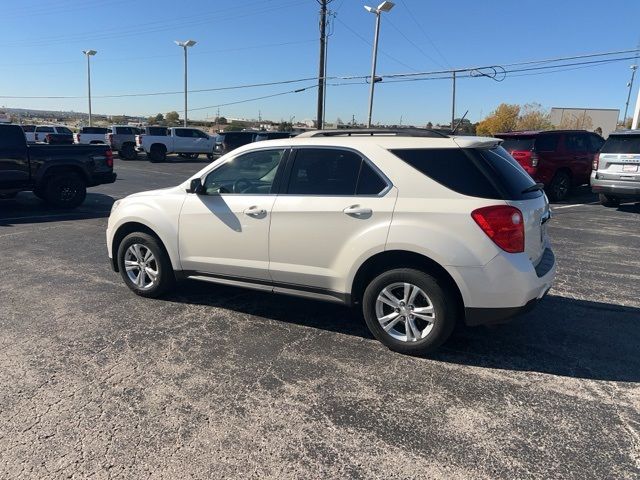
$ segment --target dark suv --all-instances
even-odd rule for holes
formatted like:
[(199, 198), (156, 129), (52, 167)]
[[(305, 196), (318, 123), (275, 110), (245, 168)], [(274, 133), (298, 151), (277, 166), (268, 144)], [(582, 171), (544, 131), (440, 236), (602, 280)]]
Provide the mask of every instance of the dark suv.
[(566, 199), (569, 195), (572, 187), (589, 183), (592, 164), (595, 156), (604, 143), (604, 139), (595, 133), (582, 130), (557, 130), (555, 131), (533, 131), (502, 133), (495, 136), (504, 140), (502, 145), (536, 181), (544, 184), (546, 192), (551, 200), (558, 201)]
[(216, 136), (213, 155), (223, 155), (239, 147), (253, 142), (258, 134), (263, 132), (251, 131), (233, 131), (229, 132), (221, 132)]

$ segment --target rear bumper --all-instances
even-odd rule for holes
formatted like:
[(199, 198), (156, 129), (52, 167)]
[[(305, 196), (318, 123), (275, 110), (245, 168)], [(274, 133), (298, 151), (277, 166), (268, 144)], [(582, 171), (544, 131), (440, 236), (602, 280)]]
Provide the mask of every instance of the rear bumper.
[(640, 181), (608, 180), (596, 178), (592, 175), (591, 182), (591, 188), (594, 193), (611, 195), (622, 198), (640, 198)]
[(526, 312), (533, 308), (537, 302), (545, 296), (551, 287), (556, 275), (556, 260), (551, 248), (547, 245), (543, 255), (537, 265), (533, 265), (526, 254), (516, 254), (500, 253), (493, 260), (483, 267), (458, 267), (449, 270), (461, 291), (465, 307), (465, 323), (470, 326), (503, 323), (513, 316)]
[(101, 173), (94, 173), (92, 176), (91, 182), (89, 186), (97, 186), (97, 185), (113, 183), (116, 181), (117, 175), (115, 172), (103, 172)]

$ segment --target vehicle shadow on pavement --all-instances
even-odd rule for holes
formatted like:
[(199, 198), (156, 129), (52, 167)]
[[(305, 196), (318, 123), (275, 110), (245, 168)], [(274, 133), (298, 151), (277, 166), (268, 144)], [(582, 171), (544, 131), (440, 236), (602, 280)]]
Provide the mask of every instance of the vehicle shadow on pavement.
[(632, 213), (636, 213), (640, 214), (640, 203), (634, 203), (636, 204), (628, 203), (627, 204), (623, 204), (618, 207), (617, 210), (621, 212)]
[[(640, 382), (640, 308), (634, 308), (549, 295), (530, 313), (513, 319), (511, 323), (491, 328), (483, 327), (457, 329), (452, 338), (430, 359), (450, 363), (487, 368), (534, 372), (588, 379), (613, 381)], [(374, 339), (363, 322), (353, 311), (339, 305), (200, 282), (188, 281), (182, 283), (172, 295), (165, 298), (169, 301), (209, 306), (292, 324), (370, 339)]]
[(581, 185), (583, 186), (573, 187), (567, 199), (560, 201), (550, 201), (551, 206), (574, 205), (596, 203), (598, 203), (598, 196), (591, 192), (591, 187), (588, 185)]
[(493, 328), (470, 328), (459, 331), (434, 358), (446, 362), (488, 368), (535, 372), (586, 379), (631, 382), (640, 382), (640, 308), (627, 307), (611, 304), (587, 301), (549, 295), (531, 312), (514, 319), (511, 323)]
[(110, 196), (98, 193), (88, 193), (82, 205), (75, 209), (59, 209), (51, 207), (30, 192), (23, 192), (13, 199), (0, 200), (0, 227), (8, 227), (19, 224), (29, 224), (97, 218), (105, 218), (109, 216), (114, 199)]

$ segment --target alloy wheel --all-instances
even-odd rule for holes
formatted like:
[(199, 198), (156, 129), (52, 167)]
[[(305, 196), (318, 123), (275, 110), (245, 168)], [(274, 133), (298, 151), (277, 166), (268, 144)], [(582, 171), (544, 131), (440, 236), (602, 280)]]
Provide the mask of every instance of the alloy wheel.
[(142, 290), (147, 290), (153, 287), (159, 281), (159, 272), (158, 263), (154, 255), (150, 249), (143, 244), (135, 243), (128, 247), (125, 253), (124, 260), (124, 264), (127, 276), (132, 283), (138, 288)]
[(416, 342), (427, 337), (432, 330), (436, 320), (436, 316), (433, 304), (425, 292), (417, 286), (407, 282), (397, 282), (387, 286), (381, 290), (376, 300), (375, 307), (376, 318), (386, 333), (397, 340), (405, 342)]

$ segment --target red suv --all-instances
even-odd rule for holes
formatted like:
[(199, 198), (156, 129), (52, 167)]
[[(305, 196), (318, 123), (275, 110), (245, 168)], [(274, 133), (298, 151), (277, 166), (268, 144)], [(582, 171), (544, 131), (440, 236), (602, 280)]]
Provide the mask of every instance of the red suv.
[(560, 201), (567, 198), (573, 186), (577, 186), (589, 183), (593, 159), (604, 143), (604, 139), (595, 133), (582, 130), (556, 130), (554, 131), (530, 131), (503, 133), (494, 136), (504, 140), (502, 145), (536, 181), (544, 184), (548, 196), (551, 200)]

